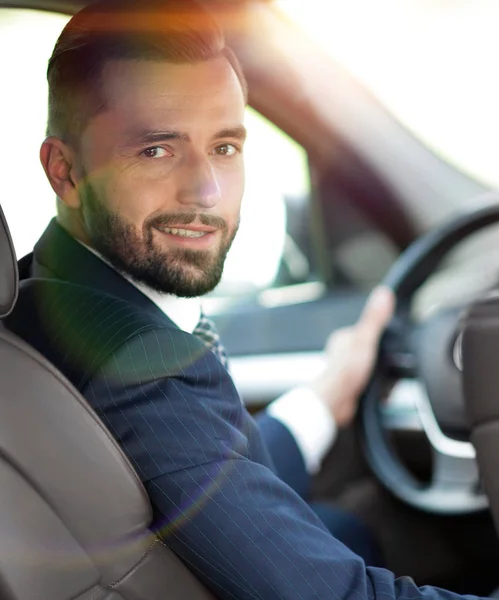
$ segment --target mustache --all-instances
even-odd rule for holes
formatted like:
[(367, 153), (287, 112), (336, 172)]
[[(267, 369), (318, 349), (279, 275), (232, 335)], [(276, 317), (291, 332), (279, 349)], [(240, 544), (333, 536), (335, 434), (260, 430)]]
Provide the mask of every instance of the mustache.
[(214, 215), (192, 212), (188, 213), (183, 212), (181, 213), (171, 213), (158, 215), (147, 221), (147, 228), (163, 227), (169, 227), (172, 225), (188, 225), (193, 223), (197, 220), (204, 226), (212, 227), (226, 231), (228, 229), (228, 225), (224, 218)]

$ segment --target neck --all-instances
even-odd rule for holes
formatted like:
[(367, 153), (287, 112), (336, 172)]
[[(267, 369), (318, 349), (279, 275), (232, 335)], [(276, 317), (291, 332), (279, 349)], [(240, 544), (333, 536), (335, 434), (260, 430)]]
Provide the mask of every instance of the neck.
[(58, 208), (56, 220), (61, 227), (75, 239), (81, 242), (91, 249), (92, 245), (91, 242), (87, 234), (79, 212), (73, 209), (69, 209), (66, 207), (61, 207), (62, 202), (58, 199)]

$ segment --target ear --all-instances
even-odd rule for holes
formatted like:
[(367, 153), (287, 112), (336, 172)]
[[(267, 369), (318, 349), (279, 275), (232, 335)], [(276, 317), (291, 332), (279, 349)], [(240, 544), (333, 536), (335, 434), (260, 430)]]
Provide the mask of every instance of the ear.
[(46, 175), (54, 191), (59, 199), (70, 208), (76, 209), (80, 207), (80, 200), (77, 191), (77, 178), (74, 160), (74, 154), (72, 150), (65, 142), (58, 138), (51, 136), (44, 140), (40, 150), (40, 159)]

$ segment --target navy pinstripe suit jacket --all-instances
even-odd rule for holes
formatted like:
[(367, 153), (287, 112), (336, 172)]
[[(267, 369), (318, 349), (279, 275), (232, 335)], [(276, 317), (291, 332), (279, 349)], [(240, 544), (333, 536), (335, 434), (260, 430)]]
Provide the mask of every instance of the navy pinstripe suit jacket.
[[(82, 392), (131, 460), (146, 487), (154, 509), (156, 526), (165, 541), (218, 597), (229, 599), (308, 599), (313, 598), (444, 599), (459, 598), (454, 594), (433, 588), (418, 588), (410, 578), (396, 578), (386, 570), (366, 567), (361, 559), (332, 537), (305, 502), (283, 479), (299, 490), (307, 478), (302, 464), (295, 460), (295, 473), (286, 472), (286, 461), (276, 450), (297, 453), (297, 448), (285, 428), (267, 416), (257, 425), (242, 405), (229, 375), (216, 359), (197, 339), (177, 328), (153, 303), (113, 270), (65, 233), (56, 223), (52, 222), (30, 255), (21, 261), (21, 291), (17, 308), (5, 324), (38, 349)], [(276, 451), (269, 454), (267, 443)]]

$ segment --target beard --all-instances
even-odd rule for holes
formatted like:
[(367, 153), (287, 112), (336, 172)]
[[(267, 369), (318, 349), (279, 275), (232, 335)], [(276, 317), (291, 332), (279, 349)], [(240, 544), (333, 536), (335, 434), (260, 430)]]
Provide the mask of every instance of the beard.
[[(171, 213), (158, 215), (146, 220), (141, 231), (119, 214), (109, 211), (99, 199), (92, 185), (87, 182), (81, 192), (81, 216), (87, 234), (93, 248), (98, 252), (117, 270), (137, 282), (145, 285), (161, 293), (172, 294), (181, 297), (196, 297), (212, 291), (220, 282), (226, 257), (237, 232), (238, 224), (231, 230), (225, 220), (220, 217), (193, 212)], [(163, 235), (156, 230), (173, 225), (187, 225), (197, 220), (205, 226), (213, 227), (221, 232), (221, 240), (218, 248), (210, 250), (196, 250), (180, 248), (164, 249), (155, 240), (154, 232)]]

